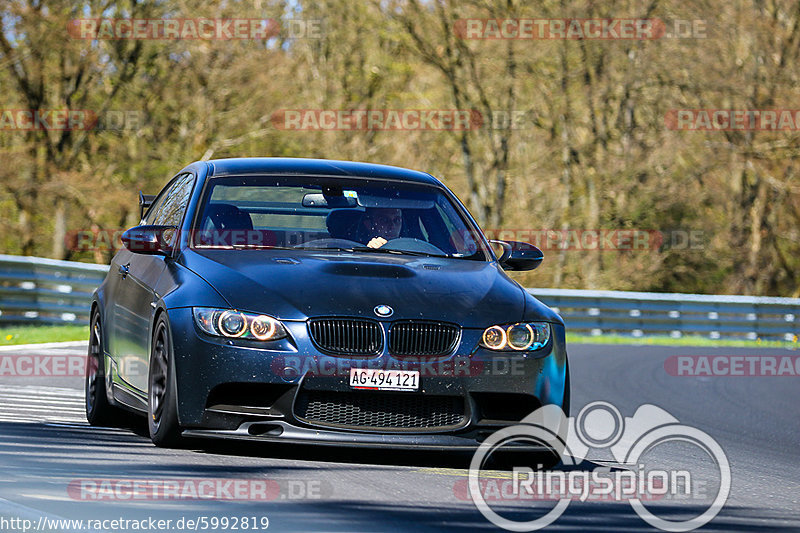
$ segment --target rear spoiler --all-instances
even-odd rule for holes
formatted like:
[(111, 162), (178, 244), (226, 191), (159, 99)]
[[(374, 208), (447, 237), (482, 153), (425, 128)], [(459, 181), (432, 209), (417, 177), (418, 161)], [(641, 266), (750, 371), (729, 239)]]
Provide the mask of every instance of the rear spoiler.
[(149, 195), (143, 194), (140, 190), (139, 195), (140, 218), (144, 219), (144, 214), (150, 206), (151, 206), (157, 195)]

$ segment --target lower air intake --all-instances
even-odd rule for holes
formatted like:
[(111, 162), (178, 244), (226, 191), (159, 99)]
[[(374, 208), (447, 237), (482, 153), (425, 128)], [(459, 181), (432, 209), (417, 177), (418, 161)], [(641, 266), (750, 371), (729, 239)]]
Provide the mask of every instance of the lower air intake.
[(465, 416), (464, 400), (460, 397), (440, 396), (428, 396), (406, 393), (379, 393), (335, 392), (306, 390), (301, 391), (296, 401), (295, 411), (298, 418), (313, 424), (355, 428), (367, 428), (428, 429), (461, 425)]

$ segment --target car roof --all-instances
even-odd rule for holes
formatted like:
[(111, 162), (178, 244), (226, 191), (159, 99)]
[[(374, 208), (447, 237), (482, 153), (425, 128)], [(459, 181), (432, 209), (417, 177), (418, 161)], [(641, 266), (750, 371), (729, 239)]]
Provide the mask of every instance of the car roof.
[(271, 173), (303, 175), (318, 175), (334, 177), (365, 177), (391, 179), (441, 186), (441, 182), (427, 173), (393, 166), (370, 163), (321, 159), (266, 157), (254, 157), (250, 158), (240, 158), (220, 159), (207, 161), (209, 168), (208, 177), (217, 176)]

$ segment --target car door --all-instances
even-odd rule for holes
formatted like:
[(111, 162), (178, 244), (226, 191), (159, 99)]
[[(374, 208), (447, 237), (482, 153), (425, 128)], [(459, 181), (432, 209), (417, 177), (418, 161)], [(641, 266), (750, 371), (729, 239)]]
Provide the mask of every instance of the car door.
[[(113, 332), (117, 358), (117, 375), (128, 385), (143, 393), (147, 392), (148, 369), (150, 350), (150, 324), (155, 303), (159, 296), (155, 294), (155, 288), (160, 277), (171, 259), (162, 255), (141, 254), (125, 250), (117, 256), (117, 265), (112, 265), (119, 277), (117, 295), (114, 309)], [(194, 182), (194, 176), (188, 172), (176, 177), (157, 199), (143, 221), (144, 224), (180, 226), (183, 219)]]
[[(135, 344), (140, 337), (146, 337), (147, 325), (136, 319), (137, 280), (142, 277), (140, 260), (146, 256), (135, 254), (126, 248), (122, 248), (114, 257), (110, 266), (110, 272), (113, 277), (109, 279), (108, 285), (110, 310), (107, 314), (106, 328), (109, 340), (109, 352), (111, 356), (113, 368), (112, 377), (115, 382), (129, 385), (137, 373), (143, 373), (142, 369), (133, 368), (137, 362)], [(155, 216), (160, 210), (169, 192), (174, 186), (175, 180), (172, 180), (158, 195), (140, 224), (152, 224)], [(132, 265), (137, 276), (129, 276)], [(151, 266), (157, 262), (148, 261)]]

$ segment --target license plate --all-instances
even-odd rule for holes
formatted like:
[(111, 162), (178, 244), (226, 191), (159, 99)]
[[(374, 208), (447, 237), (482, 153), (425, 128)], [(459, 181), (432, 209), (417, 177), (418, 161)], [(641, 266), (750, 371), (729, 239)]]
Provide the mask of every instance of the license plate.
[(381, 390), (404, 391), (414, 391), (419, 389), (419, 371), (415, 370), (411, 371), (395, 370), (368, 369), (350, 368), (350, 386), (356, 389)]

